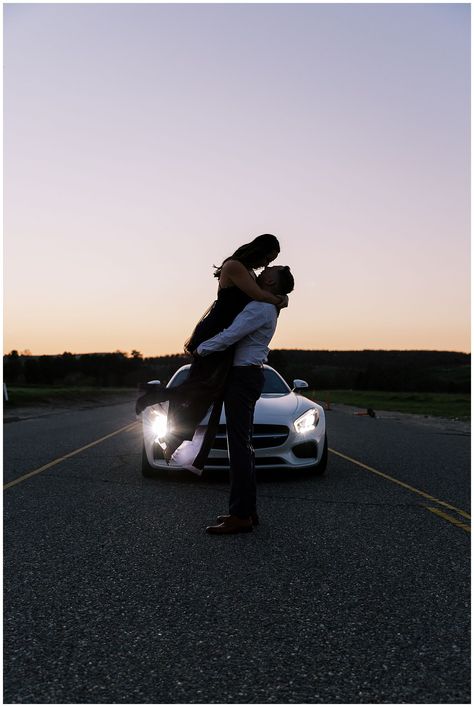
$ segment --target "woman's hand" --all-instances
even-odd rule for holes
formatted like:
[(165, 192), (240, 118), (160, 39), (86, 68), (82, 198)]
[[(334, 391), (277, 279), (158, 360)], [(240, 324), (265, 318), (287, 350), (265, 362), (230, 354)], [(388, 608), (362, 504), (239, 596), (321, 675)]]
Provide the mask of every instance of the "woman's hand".
[(284, 308), (288, 307), (289, 300), (288, 295), (281, 295), (280, 298), (281, 298), (281, 302), (277, 305), (277, 308), (280, 310)]

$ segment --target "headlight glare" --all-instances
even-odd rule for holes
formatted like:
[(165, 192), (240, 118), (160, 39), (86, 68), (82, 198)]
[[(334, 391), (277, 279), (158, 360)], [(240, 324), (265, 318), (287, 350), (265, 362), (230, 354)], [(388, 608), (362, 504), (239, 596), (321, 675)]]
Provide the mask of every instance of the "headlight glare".
[(166, 436), (167, 430), (167, 416), (158, 412), (157, 414), (153, 416), (151, 423), (152, 430), (154, 434), (158, 439)]
[(294, 423), (295, 428), (298, 433), (304, 433), (309, 431), (315, 428), (319, 421), (319, 412), (315, 409), (311, 409), (306, 412), (297, 419)]

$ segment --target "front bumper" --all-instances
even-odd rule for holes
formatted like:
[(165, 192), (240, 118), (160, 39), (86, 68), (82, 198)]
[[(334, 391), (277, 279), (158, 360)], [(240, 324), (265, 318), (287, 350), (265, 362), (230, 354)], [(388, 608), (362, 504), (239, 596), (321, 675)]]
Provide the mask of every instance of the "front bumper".
[[(255, 452), (255, 466), (259, 469), (273, 469), (277, 468), (295, 470), (309, 468), (318, 464), (322, 457), (326, 431), (324, 414), (320, 414), (318, 426), (308, 432), (298, 433), (289, 426), (273, 425), (275, 432), (271, 432), (272, 425), (256, 425), (253, 440)], [(229, 471), (229, 461), (225, 430), (225, 426), (219, 425), (219, 431), (204, 468), (208, 471), (212, 469), (225, 471)], [(151, 466), (157, 469), (171, 469), (178, 470), (183, 468), (172, 462), (168, 466), (162, 456), (161, 448), (155, 439), (145, 436), (145, 448), (148, 460)], [(259, 432), (259, 428), (269, 428)]]

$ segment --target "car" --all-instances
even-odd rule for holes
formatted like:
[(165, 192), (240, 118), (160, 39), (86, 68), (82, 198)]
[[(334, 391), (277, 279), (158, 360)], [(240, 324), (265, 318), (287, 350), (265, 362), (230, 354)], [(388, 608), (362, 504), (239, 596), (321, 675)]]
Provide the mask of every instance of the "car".
[[(295, 378), (292, 389), (279, 373), (269, 365), (264, 365), (265, 380), (262, 395), (256, 403), (252, 443), (255, 451), (255, 464), (257, 469), (276, 469), (303, 470), (320, 476), (326, 472), (328, 457), (328, 444), (324, 408), (301, 394), (308, 386), (307, 381)], [(164, 458), (159, 440), (165, 436), (167, 429), (167, 402), (149, 406), (141, 413), (143, 430), (142, 469), (143, 476), (153, 476), (156, 470), (174, 469), (178, 470), (184, 468), (173, 462), (168, 466)], [(227, 445), (225, 413), (223, 409), (218, 430), (204, 470), (229, 470)], [(179, 368), (165, 386), (171, 388), (183, 382), (189, 374), (190, 363)], [(199, 426), (205, 426), (209, 413)], [(157, 384), (161, 381), (148, 381)]]

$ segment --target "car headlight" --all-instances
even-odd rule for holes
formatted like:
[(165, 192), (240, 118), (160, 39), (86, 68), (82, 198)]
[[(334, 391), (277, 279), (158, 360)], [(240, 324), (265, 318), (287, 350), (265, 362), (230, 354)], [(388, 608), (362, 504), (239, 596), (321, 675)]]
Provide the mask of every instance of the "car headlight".
[(319, 412), (315, 409), (311, 409), (306, 412), (297, 419), (294, 423), (295, 428), (298, 433), (304, 433), (309, 431), (315, 428), (319, 421)]
[(167, 426), (167, 415), (155, 411), (151, 421), (151, 427), (154, 434), (158, 439), (165, 437), (168, 431)]

